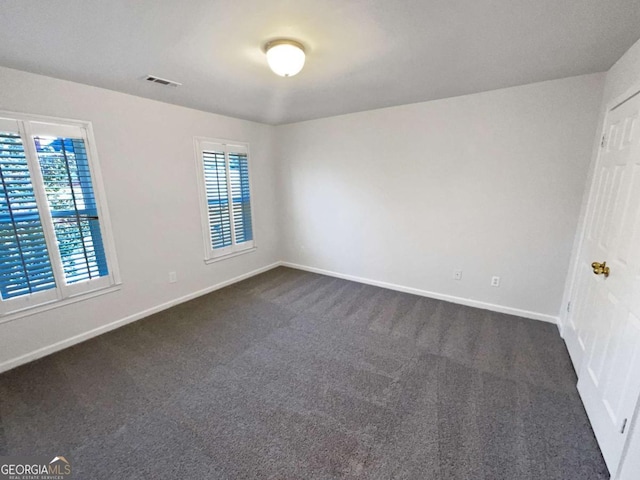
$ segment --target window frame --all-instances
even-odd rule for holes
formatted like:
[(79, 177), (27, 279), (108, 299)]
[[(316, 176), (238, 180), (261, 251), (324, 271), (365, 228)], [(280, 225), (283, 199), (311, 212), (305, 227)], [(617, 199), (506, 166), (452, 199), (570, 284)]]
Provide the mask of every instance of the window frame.
[[(249, 143), (225, 139), (205, 137), (194, 137), (197, 177), (204, 251), (204, 262), (208, 264), (255, 251), (257, 248), (254, 209), (254, 195), (252, 179), (253, 175)], [(215, 145), (224, 147), (225, 163), (225, 168), (227, 179), (227, 188), (231, 188), (230, 184), (228, 155), (234, 153), (242, 153), (228, 147), (237, 147), (246, 151), (249, 189), (252, 241), (239, 244), (235, 243), (235, 233), (233, 233), (233, 242), (230, 246), (217, 249), (213, 249), (210, 231), (208, 204), (209, 200), (206, 191), (206, 183), (204, 169), (204, 160), (203, 155), (204, 151), (210, 151), (214, 148), (207, 148), (207, 144), (212, 147)], [(232, 232), (234, 230), (233, 215), (230, 208), (229, 212)]]
[[(47, 243), (47, 249), (52, 268), (57, 271), (55, 288), (44, 291), (45, 295), (25, 295), (4, 300), (0, 299), (0, 324), (111, 292), (119, 290), (122, 283), (116, 253), (112, 227), (95, 139), (91, 122), (86, 121), (0, 110), (0, 126), (4, 123), (14, 122), (23, 141), (23, 146), (43, 230)], [(50, 135), (63, 137), (79, 130), (83, 142), (87, 152), (90, 175), (98, 214), (103, 246), (109, 274), (95, 279), (71, 284), (58, 281), (62, 265), (51, 214), (51, 210), (47, 208), (48, 202), (46, 195), (35, 144), (34, 137)], [(52, 252), (51, 245), (57, 246)]]

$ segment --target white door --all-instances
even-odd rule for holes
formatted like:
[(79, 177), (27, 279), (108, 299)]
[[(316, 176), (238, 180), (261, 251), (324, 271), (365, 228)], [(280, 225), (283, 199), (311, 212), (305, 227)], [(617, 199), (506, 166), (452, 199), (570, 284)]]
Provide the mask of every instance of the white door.
[[(566, 338), (568, 347), (578, 374), (578, 388), (610, 472), (615, 477), (633, 413), (640, 394), (640, 117), (640, 92), (608, 111), (600, 153), (595, 170), (582, 246), (575, 281), (576, 288), (572, 303), (575, 307), (567, 325)], [(605, 263), (610, 270), (608, 277), (600, 270), (591, 266), (593, 262)]]

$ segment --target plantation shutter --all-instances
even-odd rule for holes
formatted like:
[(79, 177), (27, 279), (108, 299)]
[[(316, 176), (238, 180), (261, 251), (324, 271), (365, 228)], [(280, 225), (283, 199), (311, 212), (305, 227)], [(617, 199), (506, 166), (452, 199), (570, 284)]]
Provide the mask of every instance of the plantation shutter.
[(100, 219), (100, 209), (94, 192), (88, 148), (87, 128), (81, 126), (4, 118), (0, 118), (0, 315), (12, 314), (31, 307), (53, 302), (113, 285), (114, 277), (109, 271)]
[[(3, 301), (56, 288), (56, 284), (45, 236), (36, 200), (36, 195), (33, 187), (24, 145), (15, 121), (0, 120), (0, 255), (2, 259), (0, 266), (0, 295)], [(13, 122), (15, 131), (5, 131)]]
[(236, 243), (243, 243), (253, 240), (251, 218), (251, 211), (249, 181), (248, 161), (246, 153), (229, 153), (229, 173), (233, 206), (233, 219)]
[(108, 275), (107, 263), (100, 228), (98, 210), (93, 188), (85, 142), (83, 138), (72, 138), (41, 136), (35, 136), (34, 140), (46, 195), (54, 228), (66, 284), (70, 284), (90, 280)]
[(216, 257), (243, 250), (253, 247), (253, 236), (247, 147), (243, 145), (234, 145), (205, 141), (201, 141), (198, 146), (201, 155), (206, 211), (203, 216), (208, 239), (208, 258)]
[(218, 249), (227, 247), (232, 245), (232, 234), (231, 221), (229, 211), (229, 194), (227, 182), (226, 165), (225, 154), (221, 144), (219, 151), (203, 151), (204, 171), (208, 213), (209, 229), (212, 249)]

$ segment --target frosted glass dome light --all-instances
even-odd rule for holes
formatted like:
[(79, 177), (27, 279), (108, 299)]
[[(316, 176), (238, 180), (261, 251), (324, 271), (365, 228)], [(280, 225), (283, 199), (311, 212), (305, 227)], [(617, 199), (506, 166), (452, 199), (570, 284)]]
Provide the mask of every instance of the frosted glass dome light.
[(272, 71), (278, 75), (285, 77), (294, 76), (302, 70), (305, 62), (305, 56), (304, 47), (295, 40), (276, 40), (268, 43), (265, 48), (268, 64)]

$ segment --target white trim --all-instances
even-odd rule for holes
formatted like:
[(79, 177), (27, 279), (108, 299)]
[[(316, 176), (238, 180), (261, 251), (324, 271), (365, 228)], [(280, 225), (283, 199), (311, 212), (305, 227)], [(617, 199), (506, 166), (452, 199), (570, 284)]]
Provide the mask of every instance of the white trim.
[(242, 142), (233, 140), (214, 138), (199, 136), (195, 136), (194, 139), (199, 142), (202, 149), (210, 149), (214, 150), (219, 149), (223, 152), (234, 153), (249, 155), (248, 146), (249, 146), (248, 142)]
[(91, 122), (86, 122), (84, 134), (85, 145), (89, 153), (89, 166), (93, 187), (93, 191), (97, 204), (99, 221), (106, 258), (109, 271), (109, 276), (113, 285), (119, 285), (121, 282), (121, 278), (111, 220), (103, 177), (94, 134), (93, 127)]
[[(598, 166), (601, 162), (603, 149), (601, 142), (603, 137), (607, 135), (607, 122), (611, 112), (636, 95), (640, 94), (640, 81), (636, 81), (623, 93), (606, 102), (600, 113), (601, 120), (595, 141), (595, 155), (590, 164), (589, 177), (586, 184), (584, 207), (584, 216), (580, 219), (580, 223), (577, 228), (577, 237), (574, 243), (575, 256), (568, 274), (568, 283), (565, 289), (563, 301), (565, 307), (567, 301), (571, 301), (571, 312), (561, 311), (562, 320), (559, 324), (561, 337), (566, 340), (567, 329), (572, 329), (570, 320), (575, 311), (576, 289), (579, 276), (579, 268), (587, 232), (589, 219), (594, 208), (596, 183), (599, 179), (598, 174)], [(615, 471), (611, 475), (611, 479), (619, 478), (625, 463), (629, 454), (628, 450), (634, 429), (640, 427), (640, 398), (635, 411), (630, 418), (631, 423), (622, 453)], [(580, 375), (578, 368), (575, 374)], [(606, 137), (607, 142), (611, 139)]]
[(51, 116), (47, 115), (34, 114), (5, 110), (0, 110), (0, 118), (9, 119), (15, 119), (23, 121), (42, 123), (60, 123), (77, 126), (81, 128), (86, 128), (87, 125), (91, 123), (90, 121)]
[[(36, 205), (46, 243), (49, 260), (54, 278), (55, 284), (54, 289), (58, 296), (58, 300), (62, 300), (68, 296), (67, 291), (67, 285), (65, 281), (65, 276), (54, 225), (48, 199), (46, 192), (39, 159), (34, 142), (34, 137), (31, 128), (31, 122), (21, 120), (19, 123), (21, 127), (21, 135), (25, 143), (24, 150), (32, 187), (36, 201)], [(9, 315), (15, 311), (8, 311)]]
[[(32, 182), (38, 210), (46, 242), (56, 286), (53, 290), (57, 297), (56, 303), (45, 298), (44, 302), (4, 312), (4, 307), (14, 303), (19, 297), (3, 301), (0, 305), (0, 324), (35, 313), (78, 301), (77, 296), (85, 295), (88, 299), (103, 292), (107, 293), (119, 285), (121, 281), (110, 218), (108, 211), (105, 190), (91, 121), (86, 121), (0, 110), (0, 121), (10, 120), (15, 122), (23, 142), (23, 146)], [(109, 274), (99, 279), (78, 283), (71, 287), (66, 284), (50, 210), (43, 208), (48, 202), (44, 187), (38, 156), (34, 143), (34, 137), (40, 134), (49, 134), (82, 139), (87, 151), (89, 169), (100, 222), (99, 223)], [(74, 301), (65, 302), (73, 297)]]
[(24, 157), (27, 166), (42, 230), (54, 280), (54, 286), (43, 291), (31, 293), (5, 299), (0, 299), (0, 322), (7, 316), (19, 311), (46, 303), (62, 300), (64, 293), (64, 278), (60, 257), (50, 253), (57, 251), (57, 243), (53, 226), (50, 215), (50, 210), (46, 207), (48, 203), (41, 175), (40, 166), (32, 160), (37, 158), (34, 144), (29, 135), (29, 122), (16, 119), (17, 131), (22, 142)]
[[(593, 195), (597, 174), (597, 167), (600, 161), (602, 152), (601, 139), (607, 134), (606, 130), (607, 120), (611, 111), (619, 106), (634, 96), (640, 93), (640, 82), (637, 82), (623, 93), (608, 101), (601, 112), (602, 123), (599, 127), (595, 141), (596, 152), (590, 166), (590, 175), (586, 182), (584, 210), (584, 214), (577, 229), (578, 235), (577, 242), (573, 250), (576, 256), (570, 272), (570, 284), (566, 290), (568, 301), (572, 301), (578, 274), (578, 267), (587, 227), (587, 222), (589, 219), (594, 200)], [(564, 319), (568, 320), (573, 311), (573, 304), (570, 312), (565, 312)]]
[[(231, 229), (231, 247), (230, 251), (236, 251), (236, 247), (237, 243), (236, 238), (236, 228), (234, 210), (233, 194), (230, 175), (230, 162), (229, 153), (225, 145), (224, 154), (225, 176), (227, 195), (228, 208), (230, 229)], [(221, 248), (218, 252), (214, 249), (212, 249), (212, 256), (215, 257), (217, 252), (221, 256), (227, 255), (226, 248)], [(211, 224), (209, 223), (209, 230), (212, 228)], [(208, 198), (206, 204), (208, 207)], [(203, 155), (204, 151), (200, 154)]]
[(0, 131), (7, 132), (20, 133), (20, 127), (18, 121), (15, 119), (8, 118), (4, 118), (0, 116)]
[(564, 341), (565, 337), (565, 324), (561, 316), (558, 316), (557, 319), (557, 323), (558, 331), (560, 336)]
[(531, 319), (556, 324), (558, 323), (558, 317), (546, 314), (495, 304), (480, 301), (461, 297), (424, 290), (381, 281), (340, 273), (313, 267), (287, 262), (281, 262), (282, 266), (311, 272), (352, 281), (365, 284), (402, 292), (436, 299), (463, 305)]
[(253, 252), (258, 248), (254, 246), (252, 247), (248, 247), (242, 250), (239, 250), (210, 258), (204, 260), (204, 264), (209, 264), (217, 262), (249, 253)]
[(200, 208), (201, 218), (201, 229), (203, 238), (204, 260), (206, 261), (210, 258), (211, 244), (210, 230), (207, 228), (209, 224), (208, 213), (208, 200), (207, 198), (203, 164), (202, 151), (201, 146), (204, 140), (202, 137), (194, 137), (194, 147), (196, 166), (196, 171), (198, 198), (198, 203)]
[[(6, 361), (0, 364), (0, 373), (4, 372), (87, 340), (125, 325), (185, 302), (281, 266), (302, 270), (389, 289), (464, 305), (551, 323), (557, 323), (557, 317), (549, 315), (448, 295), (355, 276), (283, 261), (278, 261), (273, 263), (206, 288), (169, 301), (75, 336)], [(118, 288), (113, 288), (94, 293), (96, 295), (112, 292)], [(85, 300), (89, 295), (70, 299), (76, 301)]]
[(0, 363), (0, 373), (4, 372), (19, 366), (38, 359), (64, 349), (110, 331), (156, 313), (206, 294), (265, 272), (281, 265), (281, 262), (275, 262), (271, 264), (203, 289), (169, 301), (128, 316), (124, 318), (110, 323), (39, 349), (12, 359)]
[[(237, 254), (255, 250), (256, 246), (256, 232), (253, 225), (255, 216), (254, 205), (254, 192), (252, 186), (252, 163), (249, 148), (249, 143), (195, 136), (194, 143), (200, 208), (204, 249), (204, 262), (208, 263), (236, 256)], [(221, 248), (213, 249), (212, 244), (206, 183), (204, 168), (203, 152), (209, 149), (214, 152), (223, 153), (227, 186), (227, 197), (229, 208), (229, 218), (231, 230), (231, 245)], [(249, 189), (251, 218), (252, 240), (238, 244), (236, 241), (235, 222), (233, 214), (233, 194), (231, 190), (229, 153), (246, 155), (249, 180)]]
[(76, 293), (61, 299), (56, 298), (48, 301), (44, 301), (34, 305), (30, 305), (14, 310), (10, 313), (0, 316), (0, 325), (50, 310), (56, 309), (74, 303), (82, 301), (98, 296), (120, 290), (122, 284), (111, 284), (91, 290)]
[[(566, 341), (567, 329), (572, 329), (571, 321), (577, 307), (575, 295), (579, 276), (579, 268), (589, 221), (594, 207), (596, 183), (599, 179), (597, 168), (601, 161), (603, 148), (601, 143), (602, 139), (607, 133), (607, 121), (611, 112), (632, 97), (640, 93), (640, 82), (636, 82), (628, 90), (605, 103), (604, 107), (599, 114), (603, 123), (599, 124), (594, 144), (595, 151), (589, 167), (589, 173), (586, 182), (583, 203), (583, 211), (576, 229), (576, 236), (574, 240), (572, 260), (567, 274), (561, 309), (559, 313), (558, 324), (561, 337)], [(571, 302), (571, 311), (566, 311), (567, 302)], [(575, 368), (577, 364), (570, 351), (569, 353)]]
[(65, 125), (58, 123), (52, 123), (40, 121), (29, 121), (30, 126), (29, 139), (33, 136), (44, 137), (57, 137), (77, 139), (84, 139), (84, 128), (76, 125)]
[[(208, 263), (232, 257), (242, 253), (250, 252), (256, 249), (255, 244), (252, 240), (240, 243), (235, 243), (235, 234), (232, 234), (232, 244), (222, 248), (210, 249), (214, 253), (205, 258), (205, 263)], [(232, 232), (235, 228), (235, 226), (232, 222)]]
[[(569, 276), (570, 284), (565, 290), (563, 297), (563, 303), (561, 307), (561, 312), (562, 321), (558, 323), (563, 326), (562, 330), (564, 334), (565, 326), (571, 328), (570, 321), (577, 307), (575, 298), (580, 262), (589, 220), (594, 206), (594, 197), (593, 193), (596, 187), (596, 183), (599, 179), (597, 169), (601, 159), (603, 148), (601, 144), (601, 139), (606, 135), (606, 123), (611, 109), (611, 105), (607, 104), (604, 113), (601, 127), (597, 131), (596, 142), (597, 142), (595, 158), (593, 158), (589, 168), (589, 176), (585, 186), (584, 215), (581, 219), (580, 223), (577, 227), (577, 238), (574, 242), (575, 259), (570, 266)], [(563, 307), (566, 309), (567, 302), (571, 302), (571, 311), (566, 311), (562, 312)]]

